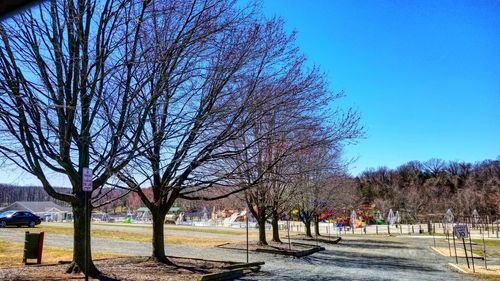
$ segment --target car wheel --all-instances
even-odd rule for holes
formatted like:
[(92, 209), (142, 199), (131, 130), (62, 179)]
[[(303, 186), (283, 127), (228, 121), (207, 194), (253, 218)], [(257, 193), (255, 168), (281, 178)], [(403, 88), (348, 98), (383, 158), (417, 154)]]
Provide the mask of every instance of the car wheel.
[(4, 221), (0, 221), (0, 227), (6, 227), (6, 222)]
[(30, 221), (29, 223), (29, 227), (32, 228), (34, 228), (36, 224), (35, 223), (34, 221)]

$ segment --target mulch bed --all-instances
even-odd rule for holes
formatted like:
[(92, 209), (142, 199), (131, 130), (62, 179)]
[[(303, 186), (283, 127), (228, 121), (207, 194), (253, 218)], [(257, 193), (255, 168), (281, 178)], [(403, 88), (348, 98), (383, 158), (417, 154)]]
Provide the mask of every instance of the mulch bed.
[[(299, 257), (311, 254), (318, 251), (324, 250), (324, 248), (313, 245), (297, 243), (290, 243), (292, 244), (285, 243), (281, 243), (270, 241), (269, 240), (268, 245), (260, 245), (255, 241), (250, 241), (248, 247), (249, 251), (268, 253), (284, 255), (295, 256)], [(247, 248), (246, 242), (240, 242), (238, 243), (228, 243), (220, 245), (218, 247), (227, 249), (242, 250), (246, 250)]]
[(301, 234), (299, 234), (297, 235), (291, 236), (290, 239), (295, 240), (300, 240), (312, 242), (317, 242), (331, 244), (337, 244), (341, 241), (341, 237), (333, 236), (329, 237), (327, 236), (309, 237), (305, 235)]
[[(198, 259), (178, 258), (169, 258), (176, 266), (166, 265), (150, 259), (149, 257), (121, 257), (119, 258), (114, 258), (98, 260), (94, 261), (97, 268), (102, 272), (103, 276), (100, 280), (162, 280), (166, 281), (175, 280), (196, 280), (205, 274), (216, 273), (227, 271), (224, 267), (234, 265), (235, 263), (228, 262), (210, 261)], [(0, 280), (84, 280), (83, 274), (68, 274), (64, 272), (69, 265), (58, 264), (56, 265), (39, 265), (0, 269)]]

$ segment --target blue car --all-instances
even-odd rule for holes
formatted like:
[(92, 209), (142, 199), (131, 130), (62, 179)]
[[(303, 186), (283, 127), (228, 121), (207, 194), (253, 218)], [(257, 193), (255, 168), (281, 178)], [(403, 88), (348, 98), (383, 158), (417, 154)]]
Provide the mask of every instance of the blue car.
[(5, 227), (9, 225), (13, 225), (19, 227), (25, 225), (32, 228), (41, 223), (41, 218), (28, 211), (18, 211), (13, 210), (0, 213), (0, 227)]

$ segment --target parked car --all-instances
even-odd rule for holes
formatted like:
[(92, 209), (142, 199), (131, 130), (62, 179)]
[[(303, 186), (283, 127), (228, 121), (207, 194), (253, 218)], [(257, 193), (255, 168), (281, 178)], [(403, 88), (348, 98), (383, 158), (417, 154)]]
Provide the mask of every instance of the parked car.
[(19, 227), (25, 225), (29, 227), (35, 227), (35, 225), (37, 225), (41, 223), (41, 218), (34, 214), (28, 211), (20, 211), (10, 210), (12, 211), (8, 211), (1, 213), (0, 214), (0, 227), (4, 227), (10, 225), (14, 225)]

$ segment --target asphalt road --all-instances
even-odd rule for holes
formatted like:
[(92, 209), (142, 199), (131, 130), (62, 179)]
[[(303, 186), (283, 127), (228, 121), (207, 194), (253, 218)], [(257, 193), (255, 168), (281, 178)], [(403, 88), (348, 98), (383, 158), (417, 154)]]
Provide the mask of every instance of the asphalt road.
[[(269, 254), (255, 253), (250, 253), (250, 261), (266, 261), (259, 275), (243, 278), (243, 280), (371, 280), (375, 281), (394, 280), (476, 280), (452, 271), (447, 266), (447, 262), (453, 262), (449, 258), (440, 256), (431, 250), (432, 239), (423, 239), (407, 237), (369, 236), (346, 237), (337, 245), (322, 244), (327, 250), (302, 258), (295, 258)], [(244, 251), (215, 248), (198, 248), (187, 245), (166, 245), (166, 254), (174, 256), (193, 257), (216, 260), (245, 261), (246, 255)], [(94, 251), (106, 252), (131, 255), (148, 255), (152, 252), (150, 243), (93, 238), (92, 247)], [(66, 248), (72, 248), (72, 237), (67, 235), (46, 234), (45, 245)], [(22, 232), (6, 229), (0, 229), (0, 239), (15, 242), (23, 242)], [(203, 233), (190, 233), (189, 236), (204, 236), (223, 239), (231, 236), (233, 240), (237, 237), (225, 234)], [(169, 231), (169, 235), (187, 235), (182, 231)]]

